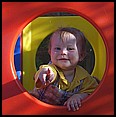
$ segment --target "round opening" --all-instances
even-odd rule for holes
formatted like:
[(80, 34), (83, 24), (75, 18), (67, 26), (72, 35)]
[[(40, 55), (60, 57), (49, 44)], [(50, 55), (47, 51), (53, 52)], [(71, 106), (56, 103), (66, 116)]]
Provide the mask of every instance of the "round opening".
[[(78, 28), (82, 30), (87, 38), (88, 39), (86, 43), (87, 52), (87, 56), (86, 57), (83, 61), (78, 64), (82, 66), (91, 74), (91, 75), (96, 77), (101, 81), (103, 77), (105, 71), (106, 65), (106, 51), (105, 46), (103, 40), (101, 36), (95, 27), (90, 23), (82, 17), (78, 16), (77, 15), (65, 12), (53, 12), (44, 15), (35, 19), (26, 26), (22, 32), (22, 44), (23, 46), (22, 53), (19, 53), (23, 55), (21, 59), (22, 61), (22, 65), (20, 65), (22, 69), (18, 70), (22, 72), (22, 76), (20, 77), (19, 75), (18, 77), (22, 84), (24, 88), (28, 91), (32, 90), (34, 87), (34, 82), (33, 77), (35, 73), (39, 68), (40, 65), (44, 64), (48, 64), (50, 60), (50, 57), (48, 53), (48, 46), (49, 40), (51, 35), (54, 30), (61, 26), (69, 26)], [(99, 45), (100, 49), (98, 50), (97, 45)], [(101, 53), (105, 55), (102, 55), (103, 58), (101, 58)], [(17, 59), (16, 62), (19, 62)], [(102, 62), (102, 66), (101, 68), (101, 64)], [(18, 76), (18, 72), (17, 70), (17, 74)], [(78, 22), (80, 23), (75, 23)], [(16, 68), (16, 63), (15, 66)]]

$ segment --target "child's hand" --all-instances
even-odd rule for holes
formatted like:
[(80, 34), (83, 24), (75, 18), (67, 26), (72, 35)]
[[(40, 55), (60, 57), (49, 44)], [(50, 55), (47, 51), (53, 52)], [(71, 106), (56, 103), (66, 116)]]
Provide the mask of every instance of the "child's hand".
[[(41, 72), (37, 75), (36, 76), (35, 83), (36, 81), (36, 87), (40, 87), (41, 83), (43, 86), (41, 88), (45, 87), (45, 86), (49, 85), (49, 84), (54, 78), (54, 74), (52, 70), (50, 70), (52, 69), (48, 67), (46, 68), (42, 68)], [(41, 81), (41, 82), (40, 83), (40, 81)]]
[(82, 93), (84, 94), (75, 94), (68, 99), (68, 100), (63, 104), (67, 106), (68, 111), (73, 110), (74, 111), (79, 110), (79, 109), (81, 106), (81, 102), (84, 98), (88, 96), (88, 94), (86, 93)]

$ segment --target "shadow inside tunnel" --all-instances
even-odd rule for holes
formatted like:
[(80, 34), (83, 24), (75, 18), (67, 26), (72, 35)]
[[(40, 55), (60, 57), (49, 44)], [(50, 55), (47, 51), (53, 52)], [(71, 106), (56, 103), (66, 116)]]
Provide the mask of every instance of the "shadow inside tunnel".
[[(19, 80), (17, 79), (15, 80), (13, 80), (7, 83), (2, 85), (2, 100), (4, 100), (11, 97), (15, 96), (22, 93), (26, 91), (27, 90), (22, 87), (21, 86), (21, 84)], [(22, 91), (21, 89), (22, 88)]]

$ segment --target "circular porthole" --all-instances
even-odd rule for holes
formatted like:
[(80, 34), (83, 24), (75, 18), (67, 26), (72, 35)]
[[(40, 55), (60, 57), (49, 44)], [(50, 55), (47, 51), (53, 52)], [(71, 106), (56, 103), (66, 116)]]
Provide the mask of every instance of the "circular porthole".
[[(48, 45), (50, 38), (51, 35), (57, 28), (62, 27), (66, 27), (66, 26), (70, 27), (70, 26), (78, 29), (82, 31), (87, 39), (88, 39), (86, 42), (86, 50), (87, 54), (84, 60), (83, 61), (78, 63), (80, 65), (88, 71), (91, 75), (97, 77), (101, 81), (105, 70), (106, 64), (106, 51), (105, 46), (103, 40), (101, 36), (95, 27), (90, 23), (82, 17), (74, 15), (70, 15), (70, 16), (64, 13), (67, 16), (63, 16), (63, 11), (62, 13), (61, 11), (62, 16), (56, 16), (54, 15), (61, 12), (55, 12), (57, 13), (51, 13), (50, 16), (47, 14), (41, 17), (39, 17), (35, 19), (26, 26), (22, 32), (22, 42), (23, 46), (22, 53), (22, 77), (21, 76), (22, 85), (23, 85), (25, 89), (29, 91), (33, 89), (34, 85), (34, 82), (33, 77), (35, 73), (39, 68), (40, 65), (44, 64), (48, 64), (50, 61), (50, 57), (48, 53)], [(102, 56), (102, 59), (100, 55), (101, 53), (105, 55)], [(100, 65), (102, 62), (102, 68), (101, 65)], [(102, 49), (102, 53), (101, 51)]]

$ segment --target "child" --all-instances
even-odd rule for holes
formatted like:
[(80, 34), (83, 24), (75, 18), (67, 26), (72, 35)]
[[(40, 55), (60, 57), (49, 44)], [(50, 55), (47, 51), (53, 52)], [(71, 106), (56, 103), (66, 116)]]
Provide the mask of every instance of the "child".
[(69, 111), (71, 110), (75, 111), (79, 109), (81, 107), (81, 103), (83, 99), (84, 99), (93, 92), (98, 85), (97, 81), (92, 77), (90, 75), (85, 69), (78, 65), (77, 66), (78, 62), (83, 60), (86, 54), (86, 48), (85, 50), (86, 44), (86, 39), (83, 33), (79, 30), (75, 28), (70, 27), (66, 27), (64, 28), (60, 28), (53, 33), (50, 40), (49, 49), (48, 51), (51, 57), (51, 64), (45, 65), (40, 66), (39, 70), (36, 73), (34, 77), (35, 81), (35, 88), (30, 92), (29, 93), (37, 98), (42, 101), (51, 104), (58, 105), (62, 105), (66, 106)]

